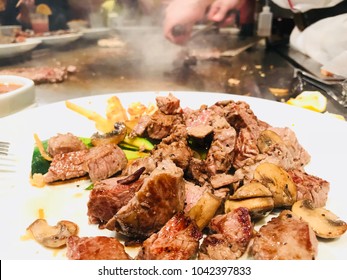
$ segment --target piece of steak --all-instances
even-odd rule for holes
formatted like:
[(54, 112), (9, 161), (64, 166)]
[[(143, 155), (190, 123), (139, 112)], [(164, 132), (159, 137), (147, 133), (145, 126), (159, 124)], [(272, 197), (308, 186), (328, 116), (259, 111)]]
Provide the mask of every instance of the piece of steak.
[(141, 250), (135, 259), (142, 260), (188, 260), (193, 258), (197, 253), (199, 245), (199, 241), (202, 237), (202, 234), (193, 220), (186, 216), (185, 216), (183, 212), (179, 212), (166, 223), (158, 233), (152, 234), (149, 238), (144, 241)]
[(130, 256), (126, 252), (124, 246), (115, 238), (103, 236), (90, 237), (86, 237), (70, 236), (67, 241), (67, 254), (68, 259), (73, 260), (131, 260)]
[(108, 144), (106, 145), (102, 145), (91, 148), (86, 156), (84, 166), (85, 171), (89, 173), (90, 179), (94, 182), (108, 178), (125, 168), (127, 164), (127, 159), (125, 153), (116, 145)]
[(62, 180), (62, 181), (74, 178), (78, 178), (88, 174), (84, 168), (84, 165), (86, 157), (90, 150), (81, 150), (79, 151), (71, 152), (62, 154), (58, 154), (54, 156), (49, 168), (48, 172), (44, 175), (44, 179), (45, 183), (53, 183), (51, 182)]
[(182, 110), (180, 106), (180, 100), (175, 97), (172, 93), (168, 93), (170, 94), (167, 96), (160, 96), (156, 97), (156, 101), (158, 109), (163, 113), (167, 115), (171, 115), (175, 114), (182, 113)]
[(58, 133), (56, 136), (52, 137), (48, 140), (48, 145), (47, 150), (49, 154), (53, 157), (58, 154), (60, 154), (74, 151), (85, 150), (87, 149), (86, 145), (76, 136), (70, 133), (62, 134)]
[(236, 139), (236, 130), (228, 124), (225, 118), (217, 118), (213, 124), (213, 133), (214, 133), (212, 142), (207, 154), (206, 161), (206, 166), (210, 176), (212, 176), (218, 173), (224, 173), (229, 171), (232, 166), (233, 161), (234, 157), (234, 150)]
[(247, 209), (240, 207), (226, 214), (218, 215), (211, 220), (209, 227), (215, 234), (208, 235), (201, 244), (198, 256), (199, 259), (212, 259), (216, 260), (225, 259), (238, 259), (244, 254), (253, 235), (253, 227), (249, 213)]
[(42, 66), (40, 67), (29, 67), (17, 68), (2, 70), (0, 72), (1, 75), (14, 75), (24, 77), (33, 80), (35, 84), (50, 83), (59, 83), (65, 81), (68, 77), (68, 69), (65, 67), (56, 67)]
[(254, 259), (263, 260), (313, 260), (317, 257), (318, 243), (317, 238), (313, 231), (307, 223), (297, 217), (290, 210), (283, 210), (278, 217), (273, 218), (266, 224), (261, 227), (258, 234), (255, 237), (250, 251)]
[(182, 119), (181, 115), (177, 114), (173, 115), (166, 115), (160, 111), (156, 111), (151, 117), (151, 118), (147, 126), (147, 130), (146, 130), (149, 137), (153, 139), (160, 140), (170, 135), (172, 130), (175, 126), (177, 124), (182, 123)]
[(114, 177), (97, 182), (94, 184), (94, 188), (90, 191), (89, 200), (87, 204), (89, 221), (94, 224), (104, 225), (108, 221), (125, 205), (126, 205), (142, 185), (143, 181), (142, 179), (136, 181), (128, 185), (119, 183), (119, 182), (123, 177)]
[(162, 142), (156, 146), (156, 147), (152, 152), (152, 157), (159, 162), (165, 159), (167, 159), (173, 161), (176, 165), (184, 170), (186, 170), (193, 155), (193, 153), (184, 138), (182, 142), (182, 140), (168, 144)]
[(293, 170), (288, 170), (288, 174), (293, 180), (296, 185), (297, 189), (297, 200), (301, 200), (308, 199), (312, 201), (312, 205), (316, 208), (323, 207), (325, 206), (328, 198), (328, 194), (330, 189), (330, 183), (325, 180), (320, 178), (316, 176), (311, 175), (303, 171), (295, 169), (291, 169)]
[(145, 178), (142, 187), (128, 203), (120, 209), (114, 217), (106, 224), (106, 228), (110, 230), (115, 230), (126, 236), (143, 239), (158, 231), (174, 214), (184, 209), (185, 190), (184, 188), (183, 171), (175, 165), (172, 161), (165, 160), (158, 164), (157, 168), (151, 173), (149, 177)]

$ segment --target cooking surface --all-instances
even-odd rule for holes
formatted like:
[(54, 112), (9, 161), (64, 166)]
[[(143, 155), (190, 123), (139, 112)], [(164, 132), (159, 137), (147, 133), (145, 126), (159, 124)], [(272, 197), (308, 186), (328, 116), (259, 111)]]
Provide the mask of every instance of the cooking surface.
[[(76, 72), (69, 75), (67, 80), (58, 84), (42, 84), (36, 86), (37, 104), (41, 105), (73, 98), (110, 93), (134, 91), (174, 91), (178, 90), (220, 92), (259, 97), (274, 100), (279, 100), (290, 96), (277, 97), (270, 93), (269, 88), (289, 88), (292, 80), (294, 68), (286, 59), (275, 51), (266, 48), (262, 40), (249, 49), (233, 57), (224, 57), (220, 59), (197, 59), (196, 63), (191, 65), (184, 65), (181, 52), (191, 49), (217, 49), (223, 51), (244, 46), (258, 39), (252, 38), (243, 41), (236, 35), (225, 33), (214, 33), (197, 38), (185, 47), (176, 46), (165, 40), (160, 32), (142, 32), (119, 33), (127, 44), (126, 48), (109, 48), (97, 46), (97, 41), (80, 39), (64, 47), (56, 48), (41, 46), (37, 48), (31, 53), (8, 60), (4, 59), (0, 61), (0, 70), (21, 67), (44, 66), (76, 66)], [(327, 96), (329, 100), (327, 110), (332, 113), (338, 113), (347, 116), (346, 109), (341, 106)]]

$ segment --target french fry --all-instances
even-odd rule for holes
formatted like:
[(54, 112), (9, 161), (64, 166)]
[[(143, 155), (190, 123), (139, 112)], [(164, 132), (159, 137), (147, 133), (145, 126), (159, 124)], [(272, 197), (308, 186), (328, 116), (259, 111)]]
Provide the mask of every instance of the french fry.
[(127, 113), (125, 109), (117, 96), (113, 96), (107, 100), (107, 104), (106, 113), (107, 119), (112, 121), (113, 123), (118, 122), (124, 122), (129, 119), (128, 118)]
[(114, 124), (112, 121), (105, 118), (93, 111), (89, 110), (70, 102), (71, 101), (65, 101), (66, 107), (82, 115), (95, 122), (96, 129), (104, 133), (106, 133), (110, 132), (114, 130)]

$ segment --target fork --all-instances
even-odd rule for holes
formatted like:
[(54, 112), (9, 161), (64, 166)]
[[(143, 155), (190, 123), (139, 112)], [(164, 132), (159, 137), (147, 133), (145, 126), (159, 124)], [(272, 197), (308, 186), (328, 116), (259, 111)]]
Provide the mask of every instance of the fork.
[(0, 141), (0, 173), (14, 173), (16, 172), (15, 165), (15, 160), (14, 155), (10, 153), (10, 143), (5, 141)]

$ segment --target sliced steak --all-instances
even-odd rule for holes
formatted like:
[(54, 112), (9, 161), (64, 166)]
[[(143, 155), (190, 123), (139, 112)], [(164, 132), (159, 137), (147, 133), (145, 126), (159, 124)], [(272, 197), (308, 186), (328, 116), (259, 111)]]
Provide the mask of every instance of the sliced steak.
[(297, 170), (288, 170), (288, 173), (293, 180), (296, 185), (297, 189), (297, 200), (308, 199), (312, 201), (312, 205), (317, 208), (325, 206), (328, 198), (328, 194), (330, 189), (330, 183), (325, 180), (320, 178), (316, 176), (310, 175), (305, 172), (295, 169)]
[(244, 254), (252, 237), (253, 227), (249, 213), (246, 208), (238, 208), (226, 214), (215, 216), (211, 221), (209, 227), (216, 234), (208, 235), (202, 242), (199, 252), (198, 259), (212, 259), (216, 260), (223, 259), (238, 259)]
[(156, 168), (157, 162), (151, 157), (149, 156), (147, 157), (135, 159), (134, 161), (129, 162), (129, 163), (125, 169), (123, 169), (122, 174), (123, 175), (128, 175), (132, 174), (141, 168), (144, 167), (145, 169), (143, 173), (144, 174), (149, 174)]
[(230, 170), (232, 166), (233, 161), (234, 157), (234, 150), (236, 139), (236, 130), (228, 124), (225, 118), (218, 118), (214, 122), (213, 126), (213, 130), (214, 134), (212, 142), (207, 154), (206, 161), (206, 165), (210, 176), (214, 175), (218, 173), (224, 173)]
[(202, 237), (202, 234), (193, 220), (183, 214), (183, 212), (179, 212), (169, 220), (161, 230), (157, 233), (152, 234), (149, 238), (144, 241), (141, 249), (136, 259), (141, 260), (188, 260), (193, 258), (197, 253), (199, 245), (199, 241)]
[(185, 181), (185, 205), (184, 212), (187, 213), (188, 213), (191, 208), (195, 205), (206, 191), (208, 191), (208, 188), (205, 186), (200, 186), (188, 181)]
[(158, 109), (163, 113), (167, 115), (171, 115), (175, 114), (182, 113), (182, 110), (180, 106), (180, 100), (175, 97), (175, 96), (171, 94), (170, 92), (168, 96), (160, 96), (156, 97), (156, 101)]
[(85, 150), (87, 149), (86, 145), (76, 136), (70, 133), (65, 133), (67, 134), (59, 134), (55, 136), (50, 138), (48, 141), (48, 153), (53, 157), (58, 154), (60, 154), (74, 151)]
[(45, 183), (53, 183), (51, 182), (62, 180), (62, 181), (74, 178), (83, 177), (81, 176), (87, 175), (87, 171), (83, 167), (87, 156), (89, 152), (88, 150), (81, 150), (79, 151), (71, 152), (62, 154), (58, 154), (54, 156), (48, 171), (44, 176)]
[(192, 151), (189, 147), (187, 141), (185, 141), (185, 139), (182, 141), (173, 142), (169, 144), (162, 142), (156, 146), (155, 150), (152, 152), (152, 156), (155, 160), (159, 162), (165, 159), (172, 160), (176, 165), (184, 170), (186, 170), (193, 155)]
[(130, 134), (131, 137), (140, 136), (144, 135), (148, 126), (149, 125), (151, 121), (151, 117), (147, 115), (142, 115), (144, 116), (141, 116), (138, 122), (133, 129)]
[(98, 224), (103, 225), (113, 217), (123, 206), (127, 204), (134, 195), (137, 190), (142, 186), (143, 180), (138, 180), (128, 185), (123, 184), (119, 183), (121, 176), (116, 178), (111, 178), (100, 181), (95, 183), (94, 187), (91, 191), (89, 196), (89, 200), (87, 204), (89, 221), (93, 224)]
[(184, 186), (183, 173), (182, 169), (178, 168), (172, 161), (165, 160), (158, 164), (157, 168), (151, 173), (149, 177), (145, 178), (142, 187), (128, 203), (120, 209), (114, 217), (107, 223), (106, 228), (110, 230), (116, 230), (122, 234), (131, 237), (143, 239), (158, 231), (173, 215), (178, 212), (183, 210), (184, 206), (185, 191)]
[(126, 252), (123, 245), (115, 238), (103, 236), (91, 237), (82, 237), (72, 236), (68, 238), (67, 245), (67, 255), (68, 259), (73, 260), (131, 260), (130, 256)]
[(1, 70), (0, 73), (2, 75), (14, 75), (24, 77), (32, 80), (36, 83), (34, 84), (51, 83), (57, 83), (65, 81), (68, 77), (68, 72), (66, 67), (55, 67), (44, 66), (40, 67), (30, 67), (16, 68), (4, 70)]
[(273, 218), (265, 225), (260, 228), (259, 232), (254, 239), (251, 248), (251, 254), (255, 259), (264, 260), (313, 260), (316, 258), (317, 254), (318, 241), (313, 231), (307, 223), (297, 217), (289, 210), (283, 210), (278, 217)]
[(84, 167), (86, 172), (88, 171), (90, 179), (94, 182), (108, 178), (125, 168), (127, 164), (127, 159), (124, 152), (116, 145), (107, 144), (109, 145), (104, 145), (98, 146), (91, 148), (85, 159)]
[(268, 127), (270, 131), (271, 130), (275, 132), (281, 137), (289, 151), (290, 152), (293, 159), (293, 164), (292, 168), (298, 169), (302, 169), (302, 167), (308, 164), (311, 158), (307, 151), (301, 146), (298, 140), (294, 131), (287, 127), (283, 128)]
[(177, 124), (182, 123), (182, 119), (181, 115), (178, 114), (174, 115), (166, 115), (160, 111), (156, 111), (151, 117), (151, 118), (147, 126), (147, 133), (149, 137), (153, 139), (160, 140), (170, 135), (172, 130), (175, 126)]

